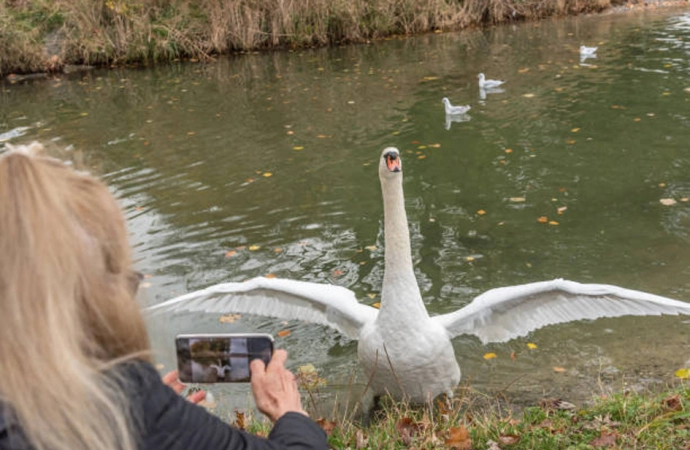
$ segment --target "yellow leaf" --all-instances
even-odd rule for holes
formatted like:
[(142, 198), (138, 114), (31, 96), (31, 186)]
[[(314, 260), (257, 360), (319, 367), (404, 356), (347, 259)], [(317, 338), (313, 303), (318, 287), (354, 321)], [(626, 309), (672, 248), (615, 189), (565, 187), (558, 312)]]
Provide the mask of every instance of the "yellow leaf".
[(581, 129), (579, 128), (575, 127), (577, 128), (573, 128), (571, 131), (571, 132), (576, 133)]
[(262, 176), (267, 177), (271, 177), (273, 174), (269, 172), (266, 172), (262, 174), (264, 175)]
[(417, 157), (420, 161), (421, 160), (426, 158), (426, 155), (422, 155), (424, 154), (420, 155)]
[(251, 245), (249, 248), (250, 251), (255, 251), (261, 248), (259, 245)]
[(192, 131), (191, 131), (187, 133), (188, 136), (192, 136), (196, 134), (196, 132)]
[(265, 278), (267, 278), (271, 279), (276, 278), (276, 275), (272, 273), (269, 273), (265, 275)]
[(509, 148), (507, 149), (505, 149), (505, 153), (509, 154), (513, 152), (513, 150)]
[(293, 150), (298, 151), (300, 151), (304, 149), (304, 147), (302, 146), (295, 146), (294, 145)]
[(561, 373), (567, 372), (565, 368), (556, 366), (557, 367), (553, 367), (554, 372)]
[(540, 223), (546, 223), (548, 222), (548, 218), (545, 216), (541, 216), (536, 220)]
[(497, 358), (497, 355), (494, 353), (487, 353), (482, 357), (486, 360), (488, 360), (492, 359)]
[(521, 202), (525, 202), (526, 200), (526, 198), (524, 197), (511, 197), (509, 200), (512, 202), (520, 203)]
[(364, 248), (370, 251), (372, 251), (372, 252), (377, 250), (377, 247), (374, 245), (370, 245), (372, 246), (367, 246)]
[(572, 139), (568, 139), (567, 141), (566, 139), (566, 143), (569, 145), (572, 145), (576, 143), (576, 140)]
[(528, 68), (520, 68), (519, 70), (518, 68), (518, 73), (523, 74), (529, 72), (530, 69)]
[(537, 347), (537, 345), (533, 343), (527, 343), (527, 347), (530, 349), (536, 349)]
[(559, 225), (559, 222), (551, 220), (551, 221), (548, 222), (549, 225), (553, 225), (554, 226)]
[(690, 379), (690, 368), (681, 368), (675, 372), (675, 376), (682, 379)]
[(381, 303), (379, 302), (377, 302), (372, 304), (372, 307), (379, 309), (380, 309)]
[(633, 120), (636, 122), (640, 122), (641, 120), (641, 118), (637, 117), (636, 116)]
[(286, 337), (290, 335), (291, 333), (291, 331), (289, 330), (281, 330), (277, 332), (277, 336), (280, 337)]
[(375, 293), (370, 293), (366, 295), (370, 298), (373, 299), (377, 296), (376, 295)]
[(425, 145), (419, 145), (418, 148), (418, 149), (422, 150), (420, 149), (425, 149), (428, 147)]
[(466, 261), (471, 262), (475, 260), (476, 259), (472, 256), (467, 256), (465, 259)]
[(481, 209), (477, 211), (477, 214), (480, 215), (485, 215), (486, 213), (486, 211), (482, 209)]
[(234, 314), (230, 313), (232, 314), (227, 314), (222, 316), (219, 318), (219, 322), (224, 323), (233, 323), (240, 318), (241, 318), (241, 314)]
[(533, 93), (525, 93), (527, 94), (523, 94), (523, 97), (527, 98), (531, 98), (535, 97), (535, 94)]
[(290, 135), (294, 135), (294, 131), (290, 130), (286, 132), (288, 133), (286, 134)]
[(440, 148), (441, 146), (441, 144), (440, 143), (437, 143), (433, 144), (429, 144), (429, 147), (434, 148)]

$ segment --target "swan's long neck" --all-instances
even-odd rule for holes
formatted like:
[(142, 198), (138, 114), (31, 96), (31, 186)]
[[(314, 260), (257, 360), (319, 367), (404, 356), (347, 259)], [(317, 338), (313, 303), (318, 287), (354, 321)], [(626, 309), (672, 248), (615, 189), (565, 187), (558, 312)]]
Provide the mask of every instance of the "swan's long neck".
[(422, 299), (415, 276), (412, 262), (410, 237), (405, 207), (401, 176), (396, 179), (389, 179), (381, 181), (384, 204), (385, 262), (385, 266), (380, 314), (379, 318), (384, 320), (388, 317), (403, 322), (407, 319), (415, 323), (429, 317)]

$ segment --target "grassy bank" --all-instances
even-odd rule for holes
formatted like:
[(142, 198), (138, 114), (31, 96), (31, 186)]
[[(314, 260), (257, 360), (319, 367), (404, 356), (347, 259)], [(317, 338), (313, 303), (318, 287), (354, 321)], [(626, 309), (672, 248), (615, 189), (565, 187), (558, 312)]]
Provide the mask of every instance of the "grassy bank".
[(436, 30), (449, 30), (478, 25), (604, 10), (624, 0), (250, 0), (1, 0), (0, 8), (0, 74), (51, 71), (61, 71), (65, 64), (86, 64), (90, 65), (163, 62), (181, 58), (202, 59), (224, 53), (270, 48), (320, 46), (344, 43), (357, 43), (392, 35), (421, 33)]
[[(690, 387), (686, 384), (672, 388), (667, 392), (652, 394), (627, 393), (594, 399), (588, 406), (580, 408), (556, 399), (546, 399), (516, 415), (499, 403), (470, 392), (455, 400), (452, 405), (440, 406), (432, 413), (397, 403), (387, 403), (368, 427), (345, 419), (316, 419), (327, 432), (331, 449), (412, 449), (515, 450), (595, 449), (600, 448), (689, 450), (690, 446)], [(252, 432), (266, 435), (271, 427), (265, 423), (251, 420), (239, 423)]]

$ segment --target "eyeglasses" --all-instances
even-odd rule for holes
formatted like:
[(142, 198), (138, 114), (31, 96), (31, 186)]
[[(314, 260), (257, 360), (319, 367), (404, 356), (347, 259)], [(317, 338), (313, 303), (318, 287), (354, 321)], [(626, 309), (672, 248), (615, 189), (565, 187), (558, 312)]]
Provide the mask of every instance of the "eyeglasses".
[(130, 292), (134, 297), (138, 290), (140, 283), (144, 279), (144, 275), (140, 272), (132, 270), (128, 275), (128, 281)]

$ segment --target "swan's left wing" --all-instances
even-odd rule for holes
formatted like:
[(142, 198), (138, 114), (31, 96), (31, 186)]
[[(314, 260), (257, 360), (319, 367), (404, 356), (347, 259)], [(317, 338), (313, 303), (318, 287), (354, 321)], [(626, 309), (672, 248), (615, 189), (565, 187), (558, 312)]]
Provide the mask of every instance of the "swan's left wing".
[(285, 279), (259, 277), (243, 282), (234, 282), (218, 284), (199, 291), (192, 292), (147, 308), (145, 312), (182, 311), (198, 311), (224, 313), (232, 312), (259, 315), (287, 319), (295, 319), (330, 326), (352, 339), (358, 339), (360, 330), (367, 323), (376, 319), (378, 310), (370, 306), (359, 303), (352, 291), (344, 287)]
[(544, 326), (578, 320), (629, 315), (667, 315), (690, 314), (690, 303), (683, 302), (647, 293), (609, 285), (595, 284), (584, 284), (560, 279), (556, 280), (492, 289), (475, 298), (470, 304), (455, 312), (432, 317), (433, 319), (444, 326), (453, 337), (463, 334), (471, 334), (477, 336), (483, 343), (502, 342), (525, 335), (532, 331)]

